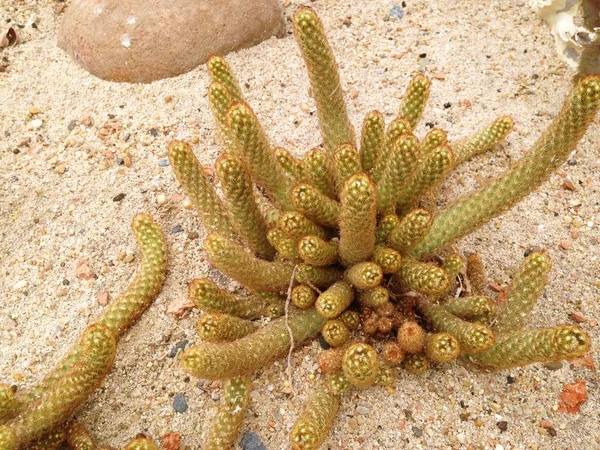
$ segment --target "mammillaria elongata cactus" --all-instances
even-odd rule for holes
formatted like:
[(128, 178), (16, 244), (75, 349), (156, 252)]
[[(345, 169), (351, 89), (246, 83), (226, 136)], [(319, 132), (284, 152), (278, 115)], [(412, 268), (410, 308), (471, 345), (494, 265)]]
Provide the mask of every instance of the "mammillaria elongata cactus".
[[(434, 129), (420, 141), (413, 133), (431, 89), (429, 78), (418, 74), (410, 83), (396, 118), (386, 128), (382, 114), (374, 110), (365, 117), (357, 149), (354, 130), (348, 118), (336, 62), (321, 23), (312, 9), (303, 6), (294, 16), (294, 31), (306, 64), (316, 104), (325, 151), (313, 148), (300, 160), (270, 143), (254, 112), (246, 103), (233, 73), (221, 57), (212, 57), (207, 66), (212, 80), (208, 95), (225, 152), (217, 162), (217, 175), (228, 207), (222, 203), (187, 143), (176, 141), (169, 146), (169, 158), (177, 179), (199, 210), (208, 234), (205, 247), (210, 263), (242, 284), (251, 294), (245, 297), (224, 291), (209, 280), (194, 280), (189, 291), (196, 306), (211, 314), (199, 324), (225, 328), (211, 330), (209, 337), (181, 354), (183, 370), (201, 378), (238, 380), (288, 353), (292, 344), (298, 347), (319, 333), (335, 348), (321, 362), (323, 371), (328, 373), (323, 385), (309, 400), (290, 437), (293, 450), (316, 450), (326, 438), (339, 406), (339, 395), (351, 388), (363, 389), (374, 384), (389, 385), (399, 364), (416, 373), (427, 370), (429, 360), (440, 364), (463, 356), (481, 367), (497, 368), (578, 357), (589, 351), (590, 339), (579, 327), (564, 325), (536, 330), (523, 330), (526, 318), (544, 288), (551, 262), (545, 253), (531, 253), (515, 276), (502, 307), (478, 290), (455, 297), (457, 276), (465, 271), (465, 259), (444, 247), (498, 215), (535, 189), (563, 162), (582, 137), (600, 106), (600, 76), (590, 74), (578, 80), (552, 124), (522, 159), (497, 178), (438, 212), (426, 207), (449, 171), (472, 157), (488, 151), (505, 138), (513, 126), (511, 117), (501, 117), (469, 138), (453, 143), (442, 130)], [(254, 331), (248, 321), (258, 310), (269, 316), (287, 301), (294, 310)], [(441, 266), (424, 257), (436, 253), (446, 255)], [(467, 269), (476, 275), (480, 262), (470, 256)], [(379, 351), (373, 341), (390, 339)], [(223, 419), (220, 412), (210, 436)], [(482, 289), (481, 273), (474, 286)], [(360, 321), (363, 334), (355, 334)]]

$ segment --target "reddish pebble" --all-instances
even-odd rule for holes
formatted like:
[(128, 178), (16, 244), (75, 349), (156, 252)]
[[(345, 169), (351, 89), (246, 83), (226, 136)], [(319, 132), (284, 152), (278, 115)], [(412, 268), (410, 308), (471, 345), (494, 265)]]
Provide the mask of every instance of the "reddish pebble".
[(97, 303), (102, 306), (106, 306), (108, 303), (109, 298), (109, 294), (108, 291), (104, 290), (100, 290), (97, 295)]

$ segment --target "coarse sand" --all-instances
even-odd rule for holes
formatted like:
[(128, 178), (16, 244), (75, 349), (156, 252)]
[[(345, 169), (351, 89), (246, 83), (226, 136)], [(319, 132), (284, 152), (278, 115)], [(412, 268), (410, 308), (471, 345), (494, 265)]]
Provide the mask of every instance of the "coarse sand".
[[(125, 287), (135, 272), (139, 254), (129, 227), (134, 214), (144, 212), (155, 218), (166, 233), (170, 250), (169, 277), (157, 301), (121, 342), (114, 371), (76, 416), (100, 441), (118, 448), (141, 431), (157, 438), (168, 432), (179, 432), (187, 448), (198, 449), (220, 395), (220, 384), (190, 378), (167, 353), (181, 340), (195, 341), (196, 311), (177, 321), (167, 310), (173, 302), (185, 299), (188, 281), (200, 276), (219, 277), (209, 266), (202, 248), (203, 230), (193, 211), (185, 208), (185, 198), (165, 158), (168, 143), (174, 138), (191, 141), (201, 162), (211, 166), (220, 151), (206, 97), (208, 76), (204, 65), (185, 75), (145, 85), (117, 84), (98, 80), (77, 66), (56, 45), (61, 3), (49, 0), (0, 0), (1, 25), (36, 23), (18, 30), (24, 42), (0, 51), (0, 65), (9, 66), (0, 76), (0, 183), (0, 380), (25, 387), (40, 380), (103, 307), (99, 304), (108, 290), (110, 302)], [(515, 131), (492, 154), (479, 157), (459, 169), (444, 185), (443, 196), (447, 200), (474, 188), (518, 159), (552, 120), (568, 88), (572, 71), (556, 57), (553, 39), (526, 2), (426, 0), (388, 1), (292, 0), (285, 6), (287, 20), (299, 5), (309, 3), (321, 15), (339, 63), (351, 117), (357, 127), (368, 110), (380, 109), (388, 121), (393, 117), (408, 80), (420, 70), (432, 77), (431, 99), (416, 133), (423, 137), (429, 122), (449, 131), (450, 140), (466, 135), (504, 113), (515, 117)], [(586, 368), (543, 364), (495, 373), (476, 372), (457, 362), (417, 376), (402, 372), (393, 394), (379, 387), (346, 395), (330, 438), (323, 449), (600, 449), (600, 399), (597, 374)], [(536, 192), (507, 213), (456, 244), (457, 250), (481, 254), (493, 284), (505, 285), (529, 248), (547, 248), (554, 264), (550, 282), (534, 312), (531, 326), (572, 323), (571, 312), (583, 315), (583, 328), (595, 338), (593, 356), (598, 359), (598, 322), (600, 313), (600, 156), (597, 123), (592, 126), (571, 159)], [(297, 155), (320, 143), (314, 104), (309, 95), (308, 79), (295, 42), (290, 34), (228, 56), (246, 95), (275, 144), (283, 145)], [(257, 374), (243, 430), (256, 433), (268, 449), (289, 449), (288, 432), (320, 377), (315, 363), (318, 341), (293, 354), (293, 383), (298, 395), (290, 397), (284, 359)], [(564, 384), (586, 382), (587, 400), (576, 415), (556, 412)], [(76, 276), (76, 266), (84, 264), (97, 276), (84, 281)], [(182, 392), (188, 407), (184, 413), (175, 412), (173, 401)]]

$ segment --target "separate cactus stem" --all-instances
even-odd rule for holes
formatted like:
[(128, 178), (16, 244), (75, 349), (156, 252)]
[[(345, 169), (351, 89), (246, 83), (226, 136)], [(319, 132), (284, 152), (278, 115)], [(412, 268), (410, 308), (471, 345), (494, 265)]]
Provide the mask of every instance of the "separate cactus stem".
[(78, 422), (73, 422), (67, 427), (66, 432), (66, 439), (69, 446), (72, 450), (95, 450), (96, 447), (92, 436), (85, 426)]
[(291, 303), (295, 306), (300, 309), (308, 309), (314, 305), (318, 296), (314, 289), (309, 286), (304, 284), (299, 284), (301, 285), (294, 286), (291, 296)]
[(333, 162), (334, 175), (336, 191), (339, 195), (341, 193), (345, 183), (351, 176), (362, 172), (360, 156), (354, 145), (350, 143), (343, 143), (335, 150), (332, 158)]
[(403, 254), (410, 252), (422, 239), (426, 235), (432, 224), (432, 214), (423, 209), (415, 209), (406, 215), (395, 228), (392, 229), (387, 238), (387, 242), (388, 246)]
[(14, 416), (17, 412), (17, 408), (18, 404), (13, 388), (7, 384), (0, 383), (0, 423), (4, 420)]
[(503, 141), (512, 130), (514, 125), (513, 119), (509, 116), (502, 116), (473, 135), (452, 144), (452, 149), (455, 155), (454, 168), (474, 157), (490, 150), (499, 143)]
[(354, 291), (351, 285), (345, 281), (338, 281), (331, 286), (317, 298), (315, 306), (316, 311), (323, 317), (327, 319), (334, 319), (344, 312), (352, 302), (354, 298)]
[(383, 280), (383, 272), (380, 266), (373, 262), (362, 262), (350, 267), (345, 273), (345, 278), (351, 285), (360, 290), (367, 290), (375, 288), (380, 285)]
[(233, 138), (227, 120), (227, 112), (233, 103), (234, 101), (230, 93), (224, 85), (217, 81), (213, 81), (210, 85), (208, 91), (208, 100), (215, 122), (220, 140), (223, 148), (229, 151), (234, 149), (233, 144)]
[(229, 236), (234, 234), (233, 228), (226, 211), (215, 191), (204, 170), (188, 144), (182, 141), (174, 141), (169, 145), (168, 156), (170, 163), (178, 181), (194, 206), (201, 219), (201, 221), (207, 232), (214, 232)]
[(272, 315), (273, 307), (278, 307), (283, 315), (283, 302), (279, 305), (275, 304), (267, 299), (256, 296), (248, 297), (240, 297), (218, 287), (213, 281), (206, 279), (196, 279), (191, 282), (189, 286), (189, 296), (191, 301), (200, 309), (207, 312), (229, 314), (245, 319), (256, 319), (265, 316)]
[(222, 56), (211, 56), (207, 62), (207, 66), (208, 72), (212, 80), (221, 83), (228, 91), (233, 101), (238, 102), (244, 101), (244, 99), (240, 89), (239, 84), (236, 78), (228, 64)]
[(442, 306), (431, 306), (423, 308), (426, 317), (432, 322), (433, 326), (436, 330), (454, 335), (460, 343), (461, 350), (465, 353), (477, 353), (488, 349), (494, 345), (495, 339), (493, 331), (488, 326), (480, 324), (467, 322), (455, 316), (449, 312)]
[(338, 319), (334, 319), (332, 320), (328, 320), (324, 325), (321, 332), (324, 339), (331, 347), (340, 347), (346, 344), (350, 339), (350, 331), (343, 321)]
[(375, 348), (370, 345), (363, 343), (356, 343), (349, 346), (344, 353), (342, 363), (342, 367), (343, 373), (349, 382), (355, 387), (362, 389), (366, 388), (374, 384), (377, 379), (379, 373), (380, 367), (379, 357)]
[(407, 321), (402, 324), (398, 330), (397, 336), (397, 340), (403, 352), (412, 354), (421, 353), (425, 347), (426, 337), (425, 331), (423, 329), (420, 325), (413, 321)]
[(443, 268), (448, 275), (449, 281), (449, 285), (448, 292), (450, 293), (456, 289), (457, 278), (462, 271), (463, 273), (466, 263), (465, 259), (460, 255), (456, 253), (452, 253), (444, 259)]
[(440, 295), (448, 289), (449, 281), (447, 273), (441, 268), (429, 263), (424, 263), (408, 256), (403, 258), (401, 268), (397, 275), (398, 279), (402, 285), (410, 289), (426, 295)]
[(388, 289), (382, 286), (377, 286), (376, 288), (364, 290), (359, 292), (359, 301), (361, 305), (367, 307), (372, 308), (376, 308), (380, 306), (389, 302), (390, 297), (390, 293)]
[(401, 221), (399, 217), (395, 214), (386, 214), (379, 221), (375, 236), (376, 244), (381, 244), (385, 243), (388, 238), (389, 234), (399, 225)]
[(252, 322), (230, 315), (209, 313), (205, 315), (198, 321), (197, 328), (198, 335), (205, 341), (212, 342), (224, 342), (233, 341), (243, 337), (256, 331), (256, 327)]
[[(38, 439), (27, 445), (26, 450), (58, 450), (65, 447), (64, 446), (67, 436), (66, 431), (63, 426), (59, 426), (44, 436)], [(80, 450), (77, 448), (70, 445), (68, 447), (74, 450)], [(0, 449), (5, 450), (5, 449), (0, 442)], [(80, 448), (85, 449), (86, 447), (82, 447)], [(91, 449), (93, 447), (87, 447)]]
[(223, 392), (219, 406), (215, 415), (212, 420), (209, 432), (205, 443), (202, 448), (205, 450), (230, 450), (234, 449), (243, 421), (244, 415), (247, 409), (249, 403), (251, 388), (251, 383), (247, 376), (228, 379), (223, 386)]
[(242, 246), (231, 239), (215, 234), (211, 234), (206, 239), (204, 243), (207, 254), (211, 264), (224, 273), (239, 282), (250, 290), (262, 290), (272, 292), (281, 292), (286, 290), (292, 275), (293, 267), (290, 263), (277, 261), (270, 262), (259, 259), (247, 252)]
[(398, 272), (400, 270), (402, 258), (400, 253), (393, 249), (387, 247), (381, 246), (376, 246), (373, 255), (373, 261), (379, 266), (384, 274), (390, 274)]
[(435, 149), (446, 144), (447, 144), (447, 133), (443, 130), (436, 128), (434, 128), (424, 137), (421, 143), (419, 152), (421, 157), (424, 157), (428, 155)]
[(414, 168), (417, 162), (417, 155), (419, 151), (419, 143), (416, 137), (411, 134), (406, 134), (398, 137), (392, 144), (392, 149), (387, 166), (383, 172), (377, 185), (378, 199), (378, 211), (388, 213), (394, 212), (398, 196)]
[(399, 117), (391, 122), (386, 131), (383, 145), (378, 155), (375, 165), (370, 173), (371, 178), (375, 183), (379, 183), (388, 165), (389, 160), (393, 150), (393, 144), (396, 140), (400, 136), (411, 132), (410, 122), (405, 117)]
[(294, 181), (286, 175), (270, 145), (254, 111), (246, 103), (234, 103), (227, 114), (228, 123), (235, 142), (236, 153), (244, 160), (253, 180), (266, 191), (270, 199), (282, 210), (292, 210), (289, 200), (289, 193)]
[(329, 435), (337, 414), (340, 407), (340, 396), (333, 393), (324, 386), (313, 393), (304, 406), (304, 410), (294, 425), (290, 434), (290, 442), (292, 450), (318, 450)]
[(565, 101), (561, 110), (547, 129), (533, 146), (529, 152), (511, 168), (481, 188), (463, 197), (436, 215), (432, 228), (421, 244), (413, 251), (414, 255), (420, 257), (427, 255), (476, 229), (494, 217), (500, 214), (523, 198), (545, 181), (549, 175), (559, 167), (573, 150), (592, 122), (600, 105), (600, 75), (591, 75), (583, 78), (577, 83)]
[(341, 370), (339, 371), (333, 372), (326, 375), (325, 380), (325, 389), (330, 393), (334, 395), (339, 396), (349, 391), (352, 386), (347, 379)]
[(304, 179), (302, 163), (288, 152), (287, 150), (281, 147), (274, 148), (275, 155), (285, 173), (296, 182)]
[(48, 387), (40, 399), (31, 405), (16, 418), (8, 422), (7, 426), (13, 430), (16, 436), (17, 448), (22, 447), (47, 433), (64, 421), (73, 413), (75, 409), (82, 405), (95, 390), (101, 385), (113, 364), (116, 353), (117, 336), (106, 325), (98, 324), (93, 324), (86, 329), (81, 339), (79, 357), (76, 363), (59, 378), (52, 386)]
[(427, 192), (436, 187), (442, 182), (447, 173), (451, 170), (454, 163), (454, 158), (452, 149), (445, 144), (435, 149), (421, 161), (417, 165), (410, 178), (406, 184), (396, 193), (397, 202), (396, 207), (399, 212), (405, 211), (412, 205), (416, 204)]
[(462, 319), (468, 320), (479, 319), (489, 323), (496, 313), (496, 303), (487, 297), (479, 295), (475, 295), (471, 296), (451, 298), (442, 305), (448, 312)]
[(278, 224), (279, 229), (291, 237), (298, 239), (308, 235), (315, 235), (321, 238), (327, 238), (328, 234), (325, 230), (308, 219), (300, 213), (293, 211), (283, 213), (280, 217)]
[(314, 186), (305, 183), (301, 183), (294, 186), (291, 193), (291, 200), (293, 205), (297, 210), (305, 215), (316, 223), (330, 227), (337, 227), (340, 213), (340, 204), (324, 194)]
[(554, 327), (539, 329), (518, 331), (501, 337), (494, 346), (483, 352), (468, 356), (469, 360), (478, 365), (490, 369), (503, 369), (531, 364), (537, 362), (545, 362), (575, 359), (588, 353), (590, 349), (590, 337), (580, 327), (571, 325), (559, 325)]
[(223, 343), (215, 343), (203, 342), (184, 351), (181, 355), (180, 359), (185, 371), (199, 378), (215, 380), (231, 378), (244, 375), (248, 375), (282, 357), (288, 353), (290, 346), (290, 338), (287, 325), (292, 332), (295, 346), (301, 345), (307, 341), (316, 337), (326, 320), (313, 309), (309, 309), (289, 316), (286, 324), (285, 318), (275, 319), (255, 332), (233, 342)]
[(317, 236), (309, 236), (311, 235), (301, 238), (298, 244), (298, 255), (308, 264), (316, 266), (327, 266), (335, 263), (338, 258), (338, 252), (337, 245), (334, 243), (326, 241)]
[(131, 441), (125, 446), (123, 450), (159, 450), (159, 447), (155, 443), (152, 438), (148, 437), (140, 437)]
[(460, 349), (460, 344), (457, 338), (451, 334), (447, 333), (437, 333), (427, 336), (425, 346), (425, 353), (428, 359), (441, 363), (445, 363), (454, 360), (459, 356), (461, 348)]
[(405, 352), (402, 348), (398, 342), (387, 342), (382, 345), (382, 349), (381, 354), (382, 360), (386, 365), (394, 367), (400, 365), (404, 359), (405, 355)]
[(257, 204), (254, 199), (252, 182), (241, 159), (235, 155), (228, 153), (223, 153), (216, 162), (216, 169), (233, 223), (236, 230), (253, 253), (264, 259), (272, 259), (275, 254), (275, 250), (267, 239), (267, 226)]
[(339, 253), (342, 264), (349, 266), (367, 260), (372, 256), (375, 245), (375, 233), (377, 225), (376, 219), (377, 213), (377, 196), (376, 187), (366, 174), (362, 173), (353, 176), (346, 181), (341, 196), (341, 207), (339, 217), (340, 240), (339, 245)]
[(328, 156), (319, 148), (314, 148), (305, 153), (302, 163), (303, 181), (312, 185), (328, 197), (333, 198), (337, 197), (334, 183), (334, 176)]
[(378, 158), (378, 156), (384, 143), (385, 129), (385, 121), (383, 115), (378, 111), (372, 111), (368, 113), (363, 122), (361, 136), (361, 141), (360, 152), (362, 169), (365, 171), (370, 171), (374, 166)]
[(269, 242), (276, 250), (279, 257), (289, 261), (296, 261), (299, 259), (298, 250), (298, 239), (291, 237), (279, 229), (271, 229), (267, 234), (267, 238)]
[(537, 252), (533, 252), (526, 258), (517, 272), (513, 277), (508, 289), (505, 302), (499, 309), (493, 324), (493, 330), (498, 334), (505, 334), (514, 332), (523, 328), (531, 313), (548, 280), (548, 275), (551, 268), (551, 264), (549, 256), (544, 253)]
[(467, 266), (466, 271), (467, 279), (471, 286), (472, 293), (476, 295), (484, 295), (486, 291), (488, 282), (483, 262), (479, 255), (475, 253), (471, 253), (467, 255)]
[(296, 281), (300, 283), (304, 283), (317, 288), (325, 288), (330, 286), (334, 283), (342, 278), (343, 274), (336, 266), (318, 267), (307, 264), (298, 264), (296, 272)]
[(294, 33), (306, 65), (314, 98), (316, 103), (319, 122), (325, 149), (332, 153), (341, 144), (345, 142), (355, 143), (354, 130), (348, 117), (336, 61), (327, 39), (321, 22), (313, 10), (302, 6), (294, 15)]
[(421, 374), (427, 371), (429, 367), (428, 361), (424, 354), (407, 354), (403, 361), (403, 368), (411, 373), (416, 374)]
[(426, 104), (429, 97), (431, 82), (425, 75), (417, 74), (410, 82), (406, 90), (399, 112), (399, 117), (405, 117), (410, 123), (411, 130), (414, 130), (423, 113)]

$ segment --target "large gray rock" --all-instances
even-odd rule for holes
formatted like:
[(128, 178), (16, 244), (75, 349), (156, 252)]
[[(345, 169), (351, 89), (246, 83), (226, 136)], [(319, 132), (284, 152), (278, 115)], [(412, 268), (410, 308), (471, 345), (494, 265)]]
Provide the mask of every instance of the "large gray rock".
[(58, 45), (72, 56), (78, 63), (95, 76), (106, 80), (132, 82), (147, 82), (184, 73), (205, 62), (211, 54), (223, 55), (233, 50), (254, 45), (274, 35), (282, 35), (285, 27), (282, 8), (277, 0), (74, 0), (66, 12), (59, 32)]

